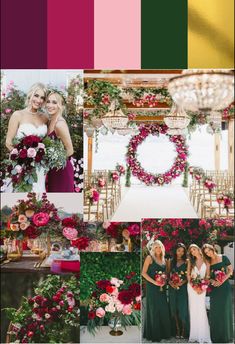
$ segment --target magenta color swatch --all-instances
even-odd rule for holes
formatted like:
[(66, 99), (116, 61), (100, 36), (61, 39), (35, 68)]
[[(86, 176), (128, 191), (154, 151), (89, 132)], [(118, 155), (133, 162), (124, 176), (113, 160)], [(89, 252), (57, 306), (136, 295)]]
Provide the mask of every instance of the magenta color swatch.
[(47, 13), (47, 0), (1, 0), (1, 69), (40, 69), (47, 68), (47, 53), (46, 49), (47, 29), (47, 23), (46, 19)]
[(94, 69), (94, 0), (70, 0), (64, 1), (52, 0), (48, 0), (47, 15), (47, 25), (48, 29), (47, 38), (47, 69)]
[(94, 69), (141, 69), (141, 0), (94, 0), (94, 29), (95, 33), (94, 42)]

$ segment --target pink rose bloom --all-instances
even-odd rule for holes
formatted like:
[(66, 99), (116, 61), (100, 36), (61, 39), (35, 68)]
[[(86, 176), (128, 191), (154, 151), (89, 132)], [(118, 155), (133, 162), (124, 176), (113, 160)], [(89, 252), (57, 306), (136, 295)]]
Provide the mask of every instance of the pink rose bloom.
[(101, 294), (99, 299), (100, 299), (101, 302), (109, 302), (110, 300), (110, 298), (108, 294), (104, 293), (102, 294)]
[(10, 155), (17, 155), (18, 154), (18, 150), (19, 149), (15, 148), (10, 152)]
[(48, 223), (50, 218), (48, 214), (46, 213), (41, 212), (36, 214), (33, 217), (33, 222), (36, 226), (41, 227), (39, 226), (44, 226)]
[(105, 311), (102, 307), (98, 307), (100, 308), (97, 308), (96, 312), (96, 316), (100, 318), (103, 318), (105, 315)]
[(122, 313), (125, 315), (131, 315), (132, 313), (132, 311), (131, 304), (127, 304), (126, 306), (125, 304), (122, 310)]
[(117, 302), (116, 305), (116, 309), (119, 313), (120, 312), (123, 310), (124, 306), (121, 302)]
[(98, 201), (100, 196), (99, 192), (97, 192), (94, 188), (92, 191), (92, 198), (94, 202), (97, 202)]
[(18, 221), (18, 222), (22, 223), (27, 222), (27, 217), (25, 215), (21, 214), (20, 216), (19, 214)]
[(28, 148), (27, 153), (27, 157), (30, 158), (34, 158), (36, 155), (37, 154), (35, 149), (33, 148)]
[(111, 225), (111, 222), (104, 222), (103, 224), (103, 228), (106, 229)]
[(73, 240), (77, 238), (78, 232), (75, 228), (66, 227), (63, 229), (63, 233), (64, 237), (68, 239), (69, 240)]
[(43, 143), (39, 142), (38, 144), (38, 148), (43, 149), (45, 149), (45, 145)]
[(6, 108), (5, 110), (5, 114), (6, 112), (7, 114), (11, 112), (12, 110), (10, 108)]
[(20, 228), (21, 230), (25, 230), (29, 227), (29, 223), (20, 223)]
[(23, 168), (19, 165), (17, 165), (16, 164), (15, 169), (18, 174), (21, 173), (22, 169)]

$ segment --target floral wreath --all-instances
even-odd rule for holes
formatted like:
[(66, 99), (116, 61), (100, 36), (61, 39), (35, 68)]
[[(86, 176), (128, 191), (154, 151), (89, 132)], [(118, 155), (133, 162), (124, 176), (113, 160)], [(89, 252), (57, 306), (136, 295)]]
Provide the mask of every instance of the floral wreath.
[[(188, 149), (186, 145), (186, 141), (184, 136), (180, 135), (176, 135), (170, 136), (167, 132), (168, 127), (162, 123), (162, 125), (156, 124), (152, 125), (141, 125), (139, 128), (139, 133), (131, 138), (126, 156), (127, 165), (131, 170), (133, 175), (143, 182), (147, 185), (151, 185), (155, 184), (160, 185), (167, 184), (171, 183), (172, 180), (181, 175), (181, 174), (185, 169), (187, 163)], [(168, 136), (170, 141), (174, 143), (176, 147), (177, 156), (173, 164), (169, 170), (162, 174), (152, 174), (144, 170), (137, 158), (137, 149), (140, 144), (150, 135), (159, 136), (161, 134)]]

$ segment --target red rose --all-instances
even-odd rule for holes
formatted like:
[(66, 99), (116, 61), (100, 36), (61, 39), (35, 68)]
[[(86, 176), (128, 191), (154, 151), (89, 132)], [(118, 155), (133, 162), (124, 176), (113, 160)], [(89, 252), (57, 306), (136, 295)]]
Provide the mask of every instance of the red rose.
[(27, 149), (23, 149), (19, 152), (19, 156), (21, 159), (25, 159), (27, 156)]
[(26, 136), (22, 141), (23, 144), (30, 147), (37, 147), (39, 142), (41, 142), (41, 138), (37, 136), (33, 135), (28, 135), (30, 136)]
[(27, 336), (30, 338), (32, 338), (34, 334), (34, 332), (32, 331), (28, 331)]
[(88, 319), (94, 319), (96, 317), (96, 313), (94, 311), (90, 311), (88, 314)]
[(89, 238), (85, 237), (82, 237), (78, 238), (74, 240), (71, 241), (71, 245), (74, 247), (77, 247), (79, 251), (80, 250), (83, 250), (87, 248), (89, 244)]
[(136, 283), (132, 283), (129, 287), (128, 289), (131, 293), (133, 296), (134, 297), (140, 296), (141, 294), (141, 289), (140, 284)]
[(136, 310), (140, 310), (141, 308), (141, 304), (140, 303), (136, 303), (135, 305), (134, 303), (134, 309)]
[(126, 290), (122, 290), (124, 291), (120, 291), (118, 295), (118, 300), (123, 304), (130, 304), (133, 300), (133, 295), (130, 291)]
[(76, 220), (75, 220), (71, 217), (67, 217), (69, 218), (64, 218), (62, 221), (62, 226), (64, 227), (68, 227), (72, 228), (76, 227), (77, 223)]
[(116, 288), (112, 286), (107, 286), (106, 288), (106, 292), (111, 294)]
[(111, 286), (111, 284), (109, 280), (101, 280), (97, 282), (96, 283), (96, 284), (99, 289), (106, 290), (107, 285), (108, 286)]

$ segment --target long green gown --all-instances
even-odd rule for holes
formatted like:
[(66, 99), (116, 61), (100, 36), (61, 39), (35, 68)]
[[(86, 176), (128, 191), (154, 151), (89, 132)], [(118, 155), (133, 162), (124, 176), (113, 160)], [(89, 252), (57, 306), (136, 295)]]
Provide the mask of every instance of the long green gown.
[[(172, 322), (175, 323), (175, 316), (177, 316), (184, 328), (184, 331), (185, 337), (189, 337), (189, 321), (188, 304), (188, 300), (187, 283), (183, 284), (178, 290), (173, 288), (169, 285), (169, 295), (170, 311), (172, 319)], [(187, 280), (187, 265), (188, 264), (184, 263), (178, 267), (176, 266), (173, 267), (171, 264), (171, 271), (169, 271), (173, 273), (176, 272), (181, 275), (183, 280)], [(174, 333), (176, 329), (174, 327)]]
[[(214, 287), (210, 295), (210, 326), (211, 336), (212, 342), (217, 343), (226, 343), (233, 342), (233, 325), (232, 302), (232, 294), (231, 285), (227, 279), (222, 285), (218, 287)], [(210, 266), (211, 272), (211, 278), (214, 278), (214, 271), (224, 269), (225, 273), (227, 266), (231, 264), (227, 257), (223, 255), (222, 258), (222, 262), (214, 264)]]
[[(169, 307), (167, 301), (166, 290), (166, 286), (163, 287), (161, 292), (161, 288), (147, 281), (146, 282), (146, 307), (144, 327), (144, 332), (143, 337), (150, 341), (155, 342), (159, 342), (163, 339), (167, 339), (171, 337), (171, 325)], [(155, 274), (160, 271), (165, 272), (166, 270), (166, 265), (160, 265), (153, 261), (153, 263), (149, 265), (148, 271), (147, 272), (150, 277), (154, 279)]]

